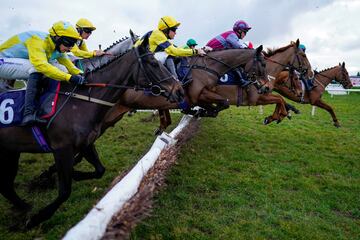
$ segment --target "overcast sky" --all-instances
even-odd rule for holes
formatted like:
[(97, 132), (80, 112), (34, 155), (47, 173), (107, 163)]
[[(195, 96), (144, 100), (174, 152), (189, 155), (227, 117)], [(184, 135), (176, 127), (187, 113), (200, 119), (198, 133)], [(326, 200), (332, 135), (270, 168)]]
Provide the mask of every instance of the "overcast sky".
[(200, 45), (204, 45), (213, 37), (218, 34), (231, 29), (234, 22), (239, 19), (247, 21), (252, 28), (244, 40), (250, 41), (256, 46), (262, 44), (266, 48), (281, 47), (298, 38), (307, 48), (307, 55), (314, 69), (322, 70), (344, 61), (350, 74), (355, 74), (360, 71), (360, 0), (236, 0), (206, 1), (184, 0), (179, 1), (171, 0), (126, 0), (85, 0), (1, 0), (0, 15), (2, 19), (0, 30), (0, 44), (13, 35), (24, 31), (33, 30), (47, 31), (53, 23), (59, 20), (71, 21), (74, 25), (79, 18), (88, 18), (98, 28), (86, 43), (91, 50), (97, 48), (100, 43), (104, 49), (122, 37), (129, 36), (129, 29), (133, 30), (136, 34), (141, 35), (157, 27), (159, 18), (169, 14), (182, 23), (173, 42), (177, 45), (184, 45), (188, 38), (195, 38)]

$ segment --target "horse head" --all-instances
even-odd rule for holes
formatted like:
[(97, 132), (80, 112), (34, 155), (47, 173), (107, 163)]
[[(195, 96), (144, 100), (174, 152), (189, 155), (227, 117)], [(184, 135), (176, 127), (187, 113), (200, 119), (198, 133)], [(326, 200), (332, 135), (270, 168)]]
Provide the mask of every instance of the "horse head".
[(310, 79), (314, 77), (314, 73), (313, 73), (311, 65), (304, 51), (299, 48), (300, 42), (300, 41), (298, 38), (297, 41), (292, 43), (294, 50), (294, 54), (292, 62), (289, 63), (289, 67), (292, 68), (293, 68), (300, 73), (300, 77), (304, 77), (306, 79)]
[(255, 49), (253, 59), (253, 61), (249, 61), (245, 66), (245, 70), (248, 74), (249, 78), (254, 84), (260, 94), (269, 92), (273, 89), (269, 82), (266, 78), (266, 63), (264, 57), (263, 53), (262, 55), (263, 47), (261, 44), (259, 47)]
[[(137, 79), (137, 87), (147, 89), (152, 95), (157, 96), (161, 95), (165, 97), (172, 102), (182, 102), (184, 95), (184, 91), (181, 85), (173, 75), (167, 70), (165, 66), (155, 59), (154, 54), (149, 51), (149, 40), (147, 35), (142, 40), (141, 44), (133, 49), (136, 55), (139, 67), (139, 71), (141, 75)], [(131, 37), (135, 43), (136, 39), (132, 31), (130, 30)]]
[(336, 81), (340, 82), (345, 89), (349, 89), (353, 87), (353, 86), (350, 79), (347, 69), (345, 67), (345, 62), (341, 63), (343, 64), (339, 63), (339, 65), (337, 67), (339, 70), (336, 75), (335, 78)]

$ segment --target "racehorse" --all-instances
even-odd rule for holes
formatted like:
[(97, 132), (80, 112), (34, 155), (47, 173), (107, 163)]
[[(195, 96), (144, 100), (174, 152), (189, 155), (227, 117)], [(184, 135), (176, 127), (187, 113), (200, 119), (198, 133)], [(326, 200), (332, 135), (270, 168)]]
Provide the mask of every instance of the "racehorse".
[[(217, 85), (215, 91), (218, 94), (224, 98), (229, 99), (230, 105), (242, 106), (259, 105), (276, 104), (275, 112), (272, 115), (265, 118), (264, 124), (268, 124), (275, 120), (279, 123), (282, 119), (288, 115), (285, 101), (281, 96), (272, 94), (271, 93), (259, 94), (255, 87), (251, 86), (243, 89), (236, 85)], [(296, 42), (292, 42), (288, 45), (274, 50), (268, 49), (268, 51), (264, 52), (266, 61), (266, 71), (271, 85), (270, 89), (274, 88), (275, 86), (272, 80), (285, 68), (291, 69), (291, 71), (297, 70), (308, 77), (312, 77), (312, 68), (304, 52), (298, 49), (300, 42), (298, 38)], [(294, 84), (291, 87), (293, 91), (301, 91), (299, 86)]]
[[(314, 85), (315, 87), (310, 91), (306, 91), (303, 96), (296, 95), (287, 88), (282, 86), (277, 86), (277, 91), (282, 95), (289, 99), (299, 103), (308, 104), (319, 107), (326, 110), (332, 116), (333, 122), (335, 127), (340, 127), (340, 124), (338, 120), (332, 107), (324, 102), (321, 97), (324, 92), (327, 85), (333, 80), (335, 80), (342, 84), (345, 89), (349, 89), (353, 87), (347, 70), (345, 67), (345, 61), (343, 63), (328, 69), (323, 70), (319, 72), (315, 72)], [(286, 73), (280, 77), (285, 78), (288, 77)]]
[[(39, 126), (50, 148), (54, 158), (58, 175), (58, 195), (56, 199), (32, 216), (26, 223), (27, 228), (33, 227), (50, 218), (63, 202), (69, 198), (71, 191), (74, 157), (84, 146), (91, 145), (99, 135), (96, 131), (113, 104), (119, 100), (124, 91), (130, 88), (146, 90), (151, 89), (154, 94), (161, 94), (171, 101), (183, 101), (183, 89), (176, 79), (155, 59), (153, 54), (148, 51), (148, 39), (146, 38), (140, 46), (127, 51), (121, 56), (113, 57), (99, 67), (85, 74), (88, 84), (82, 88), (65, 83), (61, 83), (60, 93), (67, 93), (58, 97), (58, 102), (61, 112), (49, 122), (48, 126)], [(0, 153), (2, 165), (0, 169), (0, 193), (14, 205), (18, 210), (27, 211), (31, 206), (18, 196), (14, 188), (14, 181), (17, 174), (20, 154), (25, 152), (34, 153), (44, 152), (32, 135), (32, 126), (0, 128)]]
[[(222, 75), (231, 69), (241, 66), (252, 75), (252, 77), (257, 83), (259, 88), (266, 88), (265, 71), (265, 63), (261, 53), (262, 46), (255, 50), (249, 49), (235, 49), (210, 52), (206, 57), (193, 57), (193, 61), (197, 66), (192, 70), (193, 82), (184, 88), (187, 102), (195, 105), (203, 103), (208, 104), (214, 102), (226, 103), (228, 100), (211, 93), (208, 89), (216, 86), (218, 79), (217, 77)], [(172, 103), (163, 98), (146, 95), (133, 89), (127, 89), (120, 97), (116, 105), (112, 107), (105, 117), (103, 122), (93, 131), (93, 135), (101, 135), (108, 127), (112, 126), (122, 118), (125, 113), (132, 109), (159, 109), (166, 114), (168, 109), (179, 109), (178, 103)], [(102, 176), (105, 170), (100, 161), (94, 144), (88, 144), (82, 148), (76, 156), (76, 162), (80, 161), (83, 155), (95, 168), (95, 172), (86, 173), (76, 172), (72, 175), (75, 180), (80, 180), (92, 178), (98, 178)], [(157, 133), (162, 132), (167, 126), (171, 124), (171, 119), (169, 114), (168, 118), (162, 118), (161, 125)], [(42, 178), (49, 178), (57, 168), (53, 165), (39, 177)], [(262, 79), (257, 78), (262, 77)]]

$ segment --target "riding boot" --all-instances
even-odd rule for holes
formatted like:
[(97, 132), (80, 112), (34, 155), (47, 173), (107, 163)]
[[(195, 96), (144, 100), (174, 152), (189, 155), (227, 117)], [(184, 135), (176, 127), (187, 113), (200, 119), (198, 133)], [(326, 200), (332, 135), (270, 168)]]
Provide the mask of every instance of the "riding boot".
[(304, 84), (305, 90), (307, 91), (311, 91), (314, 87), (314, 86), (311, 79), (310, 80), (308, 79), (306, 80), (302, 80)]
[(183, 85), (184, 85), (192, 81), (192, 75), (191, 71), (187, 57), (182, 57), (180, 58), (180, 62), (177, 66), (177, 71), (179, 80), (181, 81)]
[(309, 90), (310, 91), (317, 86), (314, 86), (313, 81), (313, 79), (309, 79), (307, 80), (308, 84)]
[(235, 69), (236, 74), (238, 75), (239, 85), (242, 88), (247, 86), (253, 82), (247, 80), (244, 76), (245, 75), (241, 69)]
[(178, 77), (176, 71), (174, 60), (172, 57), (167, 57), (167, 59), (165, 61), (165, 65), (166, 67), (173, 76), (177, 79), (178, 79)]
[(245, 78), (240, 78), (239, 81), (239, 86), (242, 88), (247, 86), (253, 82), (243, 79)]
[(39, 73), (35, 72), (37, 73), (31, 73), (28, 80), (27, 87), (25, 94), (25, 98), (24, 109), (22, 125), (30, 125), (36, 123), (46, 123), (46, 120), (44, 119), (39, 118), (36, 114), (35, 100), (38, 94), (38, 90), (40, 86), (43, 74)]

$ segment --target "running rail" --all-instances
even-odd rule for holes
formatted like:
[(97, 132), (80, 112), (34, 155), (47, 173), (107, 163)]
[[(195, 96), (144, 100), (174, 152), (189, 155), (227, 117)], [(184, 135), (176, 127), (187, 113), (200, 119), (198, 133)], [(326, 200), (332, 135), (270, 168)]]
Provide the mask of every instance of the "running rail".
[(141, 159), (138, 162), (132, 170), (118, 183), (105, 195), (87, 215), (87, 216), (67, 232), (63, 239), (66, 240), (77, 240), (81, 239), (92, 240), (96, 240), (101, 238), (105, 232), (108, 224), (114, 214), (120, 211), (126, 201), (127, 201), (136, 193), (142, 179), (158, 158), (161, 152), (165, 147), (174, 145), (176, 142), (175, 138), (188, 124), (192, 118), (190, 115), (184, 115), (178, 125), (170, 134), (164, 133), (157, 137), (148, 153)]

